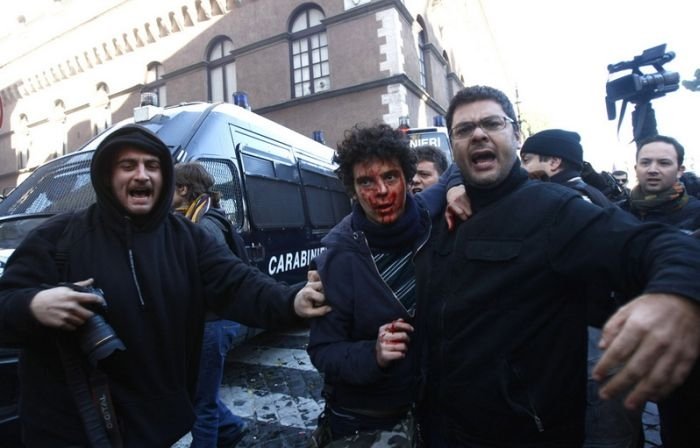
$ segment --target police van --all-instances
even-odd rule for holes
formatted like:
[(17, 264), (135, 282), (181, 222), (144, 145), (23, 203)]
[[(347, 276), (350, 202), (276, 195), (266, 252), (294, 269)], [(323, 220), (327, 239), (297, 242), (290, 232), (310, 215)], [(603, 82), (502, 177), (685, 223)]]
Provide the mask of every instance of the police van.
[(409, 145), (413, 148), (426, 145), (431, 145), (441, 150), (446, 156), (448, 163), (453, 162), (452, 154), (448, 131), (445, 125), (444, 117), (440, 115), (434, 116), (433, 127), (413, 128), (406, 127), (404, 131), (409, 140)]
[(90, 163), (95, 150), (101, 141), (114, 130), (128, 123), (138, 123), (156, 133), (169, 147), (175, 162), (198, 161), (215, 177), (215, 189), (221, 192), (221, 206), (243, 236), (250, 259), (260, 270), (282, 281), (294, 282), (304, 280), (307, 265), (322, 250), (320, 240), (350, 209), (350, 202), (341, 183), (335, 175), (332, 161), (333, 149), (234, 104), (194, 102), (163, 108), (147, 104), (135, 109), (133, 117), (117, 124), (87, 143), (77, 151), (44, 164), (35, 171), (0, 203), (0, 261), (4, 262), (12, 251), (32, 228), (54, 214), (86, 207), (96, 199), (90, 180)]
[[(117, 124), (88, 142), (77, 151), (46, 163), (38, 168), (0, 203), (0, 274), (8, 257), (30, 230), (55, 214), (87, 207), (96, 200), (90, 180), (90, 163), (95, 150), (101, 141), (114, 130), (129, 123), (138, 123), (156, 133), (170, 149), (175, 162), (196, 161), (202, 164), (215, 179), (215, 189), (221, 193), (221, 204), (229, 218), (243, 236), (250, 259), (260, 270), (280, 280), (291, 283), (305, 280), (308, 263), (323, 250), (320, 243), (321, 238), (350, 211), (350, 202), (341, 183), (335, 175), (332, 161), (333, 149), (234, 104), (195, 102), (162, 108), (149, 104), (136, 108), (133, 117)], [(17, 420), (18, 387), (16, 374), (17, 351), (0, 347), (0, 438), (2, 446), (19, 446)], [(148, 102), (157, 103), (151, 97)]]

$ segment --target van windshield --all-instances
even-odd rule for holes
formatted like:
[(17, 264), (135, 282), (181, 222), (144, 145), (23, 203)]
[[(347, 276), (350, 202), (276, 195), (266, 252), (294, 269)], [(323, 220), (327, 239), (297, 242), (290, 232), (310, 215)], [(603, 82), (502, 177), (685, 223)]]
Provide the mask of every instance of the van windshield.
[(95, 194), (90, 181), (90, 164), (94, 151), (83, 151), (46, 163), (38, 168), (27, 181), (23, 182), (4, 200), (0, 204), (0, 216), (23, 214), (48, 213), (57, 213), (74, 210), (86, 207), (95, 201)]
[[(53, 214), (85, 208), (95, 201), (95, 195), (90, 178), (90, 164), (94, 151), (102, 140), (112, 132), (124, 125), (129, 124), (133, 120), (125, 120), (90, 141), (80, 150), (61, 158), (48, 162), (41, 166), (11, 192), (6, 199), (0, 202), (0, 216), (43, 213)], [(211, 105), (192, 104), (186, 107), (167, 109), (161, 114), (154, 116), (151, 120), (139, 123), (158, 135), (170, 149), (172, 153), (186, 144), (202, 114), (202, 110)]]

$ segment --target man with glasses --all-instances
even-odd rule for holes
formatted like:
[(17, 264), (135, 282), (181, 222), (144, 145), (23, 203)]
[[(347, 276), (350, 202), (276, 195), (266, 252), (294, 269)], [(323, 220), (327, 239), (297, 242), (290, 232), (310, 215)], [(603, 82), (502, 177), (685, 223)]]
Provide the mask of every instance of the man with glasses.
[(422, 427), (429, 446), (512, 447), (571, 447), (583, 444), (586, 385), (586, 302), (576, 292), (593, 279), (607, 281), (613, 289), (641, 295), (619, 310), (606, 324), (600, 345), (606, 352), (594, 371), (596, 380), (608, 379), (600, 393), (604, 399), (630, 390), (624, 405), (637, 409), (648, 399), (659, 399), (683, 381), (697, 357), (700, 346), (700, 243), (654, 223), (641, 225), (624, 212), (615, 208), (603, 209), (586, 202), (573, 190), (554, 184), (530, 180), (517, 159), (520, 132), (511, 101), (500, 91), (490, 87), (475, 86), (461, 90), (452, 100), (447, 113), (454, 158), (459, 167), (471, 201), (473, 216), (450, 232), (445, 221), (438, 223), (427, 246), (415, 257), (418, 294), (416, 336), (424, 338), (425, 395), (421, 403)]

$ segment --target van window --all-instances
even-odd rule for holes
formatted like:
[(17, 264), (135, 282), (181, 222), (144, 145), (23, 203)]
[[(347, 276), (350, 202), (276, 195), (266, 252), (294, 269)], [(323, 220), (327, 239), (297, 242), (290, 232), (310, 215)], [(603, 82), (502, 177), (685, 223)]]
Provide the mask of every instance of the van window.
[(95, 194), (90, 181), (90, 165), (93, 151), (76, 153), (72, 155), (55, 160), (41, 166), (33, 173), (31, 182), (22, 182), (11, 194), (12, 200), (5, 200), (0, 203), (0, 216), (28, 213), (59, 213), (84, 208), (95, 202)]
[(200, 164), (214, 177), (215, 181), (214, 190), (221, 194), (220, 205), (224, 210), (229, 220), (233, 222), (239, 232), (242, 231), (244, 223), (243, 194), (239, 175), (236, 167), (230, 160), (222, 159), (203, 158), (195, 160)]
[(305, 198), (309, 213), (309, 217), (312, 227), (319, 228), (329, 228), (333, 226), (343, 218), (350, 210), (350, 203), (341, 183), (337, 178), (333, 172), (325, 171), (325, 172), (314, 166), (304, 162), (299, 162), (299, 167), (304, 188)]
[(305, 223), (304, 212), (301, 193), (301, 188), (295, 166), (279, 161), (266, 160), (249, 154), (262, 152), (253, 149), (248, 146), (242, 149), (242, 156), (245, 180), (245, 186), (251, 222), (253, 226), (261, 230), (285, 228), (302, 228)]

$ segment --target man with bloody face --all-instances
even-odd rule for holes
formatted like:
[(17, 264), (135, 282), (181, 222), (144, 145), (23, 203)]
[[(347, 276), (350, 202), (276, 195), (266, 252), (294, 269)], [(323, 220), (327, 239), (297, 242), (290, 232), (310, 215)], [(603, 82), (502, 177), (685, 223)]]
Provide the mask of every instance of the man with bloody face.
[(415, 196), (409, 194), (408, 181), (414, 177), (416, 160), (404, 136), (386, 124), (370, 127), (353, 127), (339, 144), (335, 159), (339, 166), (336, 172), (354, 201), (352, 213), (344, 218), (323, 240), (327, 250), (315, 260), (332, 312), (312, 322), (308, 352), (315, 367), (324, 374), (326, 402), (325, 418), (333, 440), (366, 446), (387, 446), (390, 437), (393, 446), (410, 446), (413, 431), (410, 411), (417, 389), (416, 349), (411, 349), (410, 338), (415, 311), (415, 275), (412, 259), (429, 238), (432, 221), (444, 206), (445, 188), (442, 182)]

